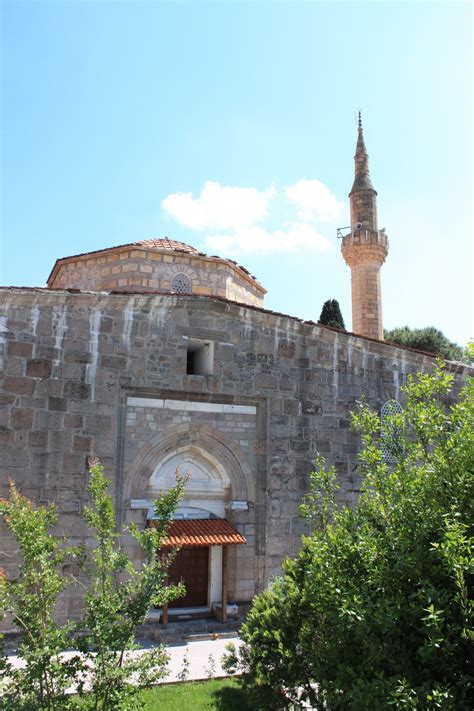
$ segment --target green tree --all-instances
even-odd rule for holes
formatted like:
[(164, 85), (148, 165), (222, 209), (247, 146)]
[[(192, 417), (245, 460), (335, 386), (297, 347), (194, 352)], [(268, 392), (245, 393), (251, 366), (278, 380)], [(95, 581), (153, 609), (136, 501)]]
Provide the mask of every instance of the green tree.
[(327, 300), (323, 305), (319, 320), (319, 324), (331, 326), (336, 328), (345, 329), (345, 326), (339, 304), (335, 298), (331, 300)]
[(465, 388), (457, 404), (448, 404), (453, 378), (439, 366), (434, 374), (422, 374), (408, 381), (405, 391), (406, 404), (402, 413), (393, 416), (402, 441), (395, 465), (384, 463), (379, 415), (363, 404), (353, 416), (353, 423), (363, 438), (360, 464), (365, 474), (365, 483), (356, 508), (335, 505), (335, 471), (326, 471), (320, 459), (312, 478), (312, 488), (302, 507), (313, 528), (295, 559), (285, 561), (282, 575), (256, 598), (241, 632), (245, 644), (239, 660), (252, 681), (285, 691), (295, 698), (300, 689), (315, 709), (380, 709), (393, 707), (411, 709), (472, 709), (473, 575), (474, 514), (473, 387)]
[[(19, 653), (25, 665), (16, 669), (3, 653), (0, 659), (0, 707), (7, 709), (45, 709), (51, 711), (81, 708), (108, 710), (140, 708), (137, 696), (141, 688), (153, 684), (165, 675), (168, 657), (162, 647), (135, 654), (134, 634), (153, 605), (161, 606), (184, 593), (183, 585), (169, 586), (166, 582), (167, 569), (175, 552), (158, 554), (166, 536), (176, 506), (183, 492), (186, 479), (178, 476), (176, 485), (154, 502), (156, 518), (155, 526), (140, 530), (135, 524), (121, 532), (117, 530), (114, 507), (102, 466), (97, 460), (91, 465), (88, 489), (91, 505), (85, 508), (84, 517), (93, 533), (94, 541), (89, 556), (51, 534), (58, 517), (54, 505), (36, 508), (10, 484), (10, 500), (0, 500), (0, 514), (19, 547), (19, 577), (9, 580), (0, 570), (0, 620), (9, 614), (23, 635)], [(85, 587), (83, 620), (75, 624), (58, 625), (55, 616), (58, 597), (74, 580), (64, 574), (64, 566), (72, 560), (81, 564), (88, 583)], [(121, 543), (121, 535), (131, 535), (144, 556), (142, 566), (135, 566)], [(80, 698), (66, 694), (69, 686), (75, 686)], [(64, 651), (76, 647), (80, 654), (64, 656)]]
[(412, 329), (408, 326), (404, 326), (384, 331), (384, 339), (390, 342), (420, 350), (437, 355), (447, 360), (462, 361), (462, 362), (471, 363), (471, 358), (468, 349), (464, 349), (456, 343), (452, 342), (439, 330), (434, 327), (418, 328)]
[(13, 536), (19, 548), (19, 568), (17, 577), (9, 580), (1, 570), (0, 577), (0, 619), (8, 615), (23, 635), (19, 651), (24, 663), (24, 667), (16, 668), (9, 664), (4, 655), (0, 662), (0, 668), (4, 681), (0, 690), (0, 704), (2, 708), (63, 710), (71, 707), (71, 700), (66, 694), (67, 689), (75, 678), (80, 666), (80, 659), (75, 655), (67, 661), (61, 658), (61, 653), (69, 647), (72, 625), (58, 626), (55, 617), (58, 595), (71, 584), (71, 580), (63, 571), (63, 566), (78, 555), (78, 550), (67, 546), (63, 541), (51, 535), (51, 529), (57, 521), (57, 513), (54, 506), (44, 506), (34, 509), (30, 501), (19, 493), (14, 484), (10, 481), (10, 496), (8, 500), (0, 500), (0, 514), (7, 528)]
[(144, 557), (144, 561), (138, 570), (120, 543), (120, 533), (116, 528), (116, 520), (112, 497), (108, 494), (109, 481), (105, 478), (102, 465), (97, 461), (92, 464), (88, 489), (92, 505), (85, 508), (84, 517), (94, 534), (97, 545), (91, 553), (86, 571), (89, 581), (85, 596), (85, 610), (78, 647), (83, 653), (87, 667), (86, 686), (80, 684), (79, 691), (83, 698), (83, 706), (94, 709), (129, 709), (141, 707), (137, 695), (140, 689), (155, 683), (166, 674), (168, 657), (162, 646), (139, 654), (132, 654), (138, 648), (134, 640), (137, 627), (143, 623), (151, 606), (162, 606), (184, 593), (183, 585), (166, 585), (167, 570), (175, 552), (158, 554), (166, 537), (173, 513), (183, 493), (186, 479), (178, 476), (176, 485), (154, 502), (156, 524), (143, 530), (132, 524), (126, 531), (136, 541)]

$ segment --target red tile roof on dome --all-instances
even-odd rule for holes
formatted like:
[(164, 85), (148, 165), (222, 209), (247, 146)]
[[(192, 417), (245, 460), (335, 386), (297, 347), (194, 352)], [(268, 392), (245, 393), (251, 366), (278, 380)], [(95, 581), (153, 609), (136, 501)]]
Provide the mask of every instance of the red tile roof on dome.
[[(246, 544), (246, 538), (237, 531), (233, 527), (229, 522), (223, 519), (179, 519), (172, 522), (168, 531), (168, 536), (162, 547), (179, 546), (200, 546), (242, 544)], [(153, 526), (153, 520), (149, 523)]]
[(141, 240), (134, 242), (133, 245), (146, 247), (154, 249), (162, 249), (172, 251), (184, 252), (199, 255), (200, 253), (196, 248), (186, 243), (170, 239), (166, 237), (165, 238)]
[[(186, 243), (165, 237), (163, 238), (155, 238), (128, 243), (77, 254), (59, 258), (56, 261), (47, 279), (48, 285), (59, 265), (69, 260), (96, 255), (126, 248), (140, 247), (153, 250), (162, 250), (189, 254), (201, 257), (209, 257), (204, 253)], [(240, 271), (257, 284), (258, 287), (265, 293), (267, 293), (259, 283), (256, 277), (249, 272), (246, 268), (238, 264), (236, 261), (215, 255), (211, 258), (217, 258), (224, 262), (232, 264)]]

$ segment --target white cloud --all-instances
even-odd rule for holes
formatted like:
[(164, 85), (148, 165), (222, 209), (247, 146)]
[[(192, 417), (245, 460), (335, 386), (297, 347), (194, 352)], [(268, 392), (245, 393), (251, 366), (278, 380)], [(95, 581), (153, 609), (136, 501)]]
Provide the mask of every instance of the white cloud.
[[(331, 248), (331, 243), (318, 229), (318, 221), (332, 221), (339, 217), (344, 207), (324, 184), (317, 180), (302, 179), (278, 193), (274, 184), (265, 190), (248, 187), (224, 186), (217, 182), (208, 181), (204, 183), (200, 195), (195, 198), (192, 193), (176, 193), (168, 195), (162, 202), (162, 206), (179, 224), (203, 233), (205, 247), (215, 253), (234, 255), (241, 253), (287, 251), (302, 249), (323, 252)], [(283, 227), (275, 229), (265, 223), (271, 216), (275, 224), (275, 215), (284, 212), (285, 216)], [(269, 213), (273, 207), (273, 218)]]
[(220, 234), (208, 235), (204, 240), (207, 247), (220, 252), (229, 254), (284, 251), (294, 251), (300, 249), (304, 249), (321, 252), (328, 251), (331, 247), (330, 241), (318, 232), (312, 225), (301, 222), (288, 224), (286, 228), (270, 231), (258, 226), (252, 225), (237, 230), (231, 235)]
[(200, 196), (195, 199), (191, 193), (176, 193), (168, 195), (162, 202), (162, 207), (181, 224), (196, 230), (221, 230), (241, 228), (261, 221), (267, 216), (269, 204), (276, 192), (273, 186), (264, 191), (259, 191), (254, 188), (245, 188), (230, 186), (224, 186), (217, 182), (207, 181), (203, 186)]
[(307, 221), (318, 219), (322, 221), (332, 221), (338, 219), (341, 215), (345, 207), (344, 202), (339, 202), (334, 194), (319, 180), (314, 180), (300, 179), (294, 185), (287, 187), (285, 191), (286, 197), (300, 209), (298, 213), (300, 219)]

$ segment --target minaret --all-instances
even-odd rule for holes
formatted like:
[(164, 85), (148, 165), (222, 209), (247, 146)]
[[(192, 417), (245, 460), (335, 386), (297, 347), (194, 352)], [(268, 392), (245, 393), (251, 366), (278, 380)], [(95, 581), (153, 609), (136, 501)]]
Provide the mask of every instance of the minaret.
[(342, 239), (341, 251), (346, 262), (351, 270), (352, 296), (352, 331), (363, 336), (383, 340), (380, 269), (388, 253), (388, 239), (384, 231), (378, 230), (377, 223), (377, 208), (376, 199), (377, 193), (373, 187), (369, 174), (368, 157), (364, 140), (361, 116), (359, 111), (358, 128), (358, 137), (355, 156), (355, 177), (350, 195), (351, 232)]

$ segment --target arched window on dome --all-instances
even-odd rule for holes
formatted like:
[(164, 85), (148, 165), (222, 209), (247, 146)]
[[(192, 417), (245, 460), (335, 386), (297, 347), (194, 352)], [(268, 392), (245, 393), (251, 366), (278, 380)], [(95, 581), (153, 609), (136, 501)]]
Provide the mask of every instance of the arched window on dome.
[(178, 273), (174, 275), (171, 284), (171, 292), (180, 294), (191, 293), (192, 289), (191, 281), (188, 275), (184, 273)]
[(403, 412), (403, 408), (397, 400), (392, 399), (385, 402), (382, 406), (380, 413), (382, 461), (388, 464), (394, 464), (399, 460), (403, 453), (402, 424), (398, 416)]

